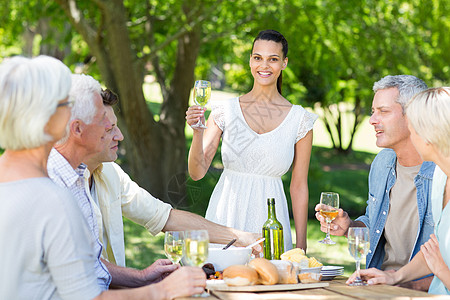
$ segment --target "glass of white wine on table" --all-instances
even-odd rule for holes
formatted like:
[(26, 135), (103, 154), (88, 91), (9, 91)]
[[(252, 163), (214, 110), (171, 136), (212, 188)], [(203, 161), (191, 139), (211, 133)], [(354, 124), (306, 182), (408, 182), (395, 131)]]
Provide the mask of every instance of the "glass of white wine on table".
[[(211, 84), (209, 81), (201, 80), (197, 80), (195, 83), (193, 92), (194, 100), (195, 104), (200, 106), (200, 107), (204, 108), (208, 102), (211, 96)], [(199, 119), (199, 121), (195, 124), (190, 127), (195, 128), (201, 128), (205, 129), (208, 127), (203, 124), (201, 119)]]
[[(207, 230), (193, 230), (191, 231), (185, 231), (184, 236), (185, 236), (184, 251), (185, 259), (188, 265), (191, 266), (202, 267), (205, 263), (208, 258), (209, 238)], [(205, 297), (210, 295), (205, 292), (201, 294), (193, 295), (195, 297)]]
[(327, 224), (327, 228), (326, 237), (322, 240), (318, 241), (321, 243), (331, 245), (335, 244), (335, 242), (331, 240), (330, 235), (330, 225), (332, 221), (337, 217), (339, 208), (339, 194), (332, 192), (322, 192), (320, 199), (320, 214), (324, 217)]
[(178, 264), (180, 261), (183, 255), (184, 237), (184, 232), (182, 231), (166, 231), (165, 233), (164, 246), (165, 254), (170, 261), (174, 264)]
[(348, 243), (349, 251), (351, 255), (355, 260), (356, 264), (356, 278), (354, 282), (349, 285), (354, 286), (358, 286), (367, 285), (362, 280), (360, 276), (360, 263), (362, 259), (366, 256), (368, 252), (370, 247), (369, 240), (369, 231), (367, 227), (350, 227), (348, 231)]

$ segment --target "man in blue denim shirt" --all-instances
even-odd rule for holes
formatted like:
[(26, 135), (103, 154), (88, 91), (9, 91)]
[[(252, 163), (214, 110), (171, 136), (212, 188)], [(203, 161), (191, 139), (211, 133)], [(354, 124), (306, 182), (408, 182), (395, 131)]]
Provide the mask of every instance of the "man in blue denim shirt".
[[(370, 249), (366, 259), (366, 268), (374, 267), (384, 270), (396, 270), (407, 263), (414, 255), (420, 251), (420, 246), (427, 241), (434, 227), (431, 209), (431, 182), (435, 165), (431, 162), (423, 162), (420, 156), (412, 144), (404, 112), (404, 105), (417, 93), (427, 88), (426, 84), (416, 77), (407, 75), (387, 76), (375, 83), (373, 89), (375, 94), (372, 106), (372, 115), (369, 121), (374, 127), (376, 134), (377, 146), (384, 148), (376, 157), (372, 163), (369, 175), (369, 192), (365, 216), (361, 216), (354, 221), (350, 219), (347, 213), (340, 209), (338, 217), (332, 222), (330, 233), (334, 235), (346, 235), (349, 227), (368, 227), (370, 236)], [(423, 290), (427, 290), (432, 278), (425, 278), (407, 284), (406, 287)], [(322, 230), (326, 232), (326, 223), (318, 212), (315, 217), (321, 222)], [(317, 206), (316, 211), (321, 207)]]

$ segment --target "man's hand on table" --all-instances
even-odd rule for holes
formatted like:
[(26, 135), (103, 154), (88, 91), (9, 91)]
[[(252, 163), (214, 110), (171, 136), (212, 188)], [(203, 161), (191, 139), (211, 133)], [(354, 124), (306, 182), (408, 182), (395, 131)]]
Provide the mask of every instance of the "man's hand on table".
[[(393, 285), (398, 281), (396, 277), (396, 272), (392, 270), (388, 271), (382, 271), (378, 269), (374, 268), (369, 268), (371, 269), (366, 269), (360, 270), (360, 276), (363, 281), (367, 281), (367, 284), (370, 285), (382, 284)], [(356, 272), (354, 272), (349, 278), (346, 282), (346, 284), (350, 284), (353, 283), (356, 279)]]
[(180, 268), (180, 264), (172, 264), (171, 260), (165, 259), (159, 259), (151, 265), (145, 269), (141, 270), (142, 281), (148, 284), (155, 283), (160, 281), (164, 279), (176, 270)]

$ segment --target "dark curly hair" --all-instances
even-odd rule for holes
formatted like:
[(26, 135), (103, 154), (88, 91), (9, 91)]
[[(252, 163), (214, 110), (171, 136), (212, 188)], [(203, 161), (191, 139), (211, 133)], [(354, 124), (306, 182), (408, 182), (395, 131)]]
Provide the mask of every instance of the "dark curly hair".
[(117, 95), (109, 89), (105, 89), (104, 91), (102, 88), (101, 95), (103, 102), (104, 105), (112, 106), (118, 103), (119, 100)]

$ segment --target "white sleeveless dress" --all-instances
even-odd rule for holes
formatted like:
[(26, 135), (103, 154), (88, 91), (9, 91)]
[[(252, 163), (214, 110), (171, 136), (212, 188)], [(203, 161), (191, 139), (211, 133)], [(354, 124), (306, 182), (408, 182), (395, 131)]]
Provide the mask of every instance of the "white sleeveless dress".
[[(281, 178), (290, 168), (293, 161), (295, 144), (311, 130), (318, 116), (308, 112), (302, 107), (298, 105), (294, 105), (280, 125), (272, 131), (262, 134), (258, 134), (249, 127), (244, 118), (239, 102), (239, 98), (212, 102), (212, 110), (211, 115), (218, 126), (222, 131), (222, 145), (221, 152), (224, 169), (211, 197), (205, 218), (219, 224), (250, 232), (262, 233), (262, 227), (267, 218), (267, 198), (275, 198), (277, 219), (283, 224), (285, 251), (292, 249), (292, 244), (288, 208)], [(275, 111), (267, 111), (267, 113), (282, 113)]]

